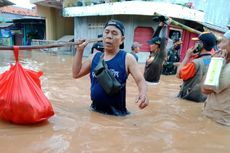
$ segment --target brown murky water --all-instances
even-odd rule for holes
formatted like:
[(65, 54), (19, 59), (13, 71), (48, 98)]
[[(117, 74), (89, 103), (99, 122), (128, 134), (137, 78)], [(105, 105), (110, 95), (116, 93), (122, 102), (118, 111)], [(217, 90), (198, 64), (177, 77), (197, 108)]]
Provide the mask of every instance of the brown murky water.
[[(46, 122), (28, 126), (22, 126), (0, 121), (0, 152), (3, 153), (119, 153), (214, 153), (230, 153), (230, 128), (225, 126), (219, 125), (201, 115), (203, 104), (194, 103), (176, 98), (179, 88), (180, 81), (173, 76), (162, 76), (160, 84), (153, 86), (149, 86), (149, 92), (150, 104), (145, 110), (139, 110), (137, 106), (134, 102), (137, 94), (137, 89), (131, 75), (128, 80), (127, 91), (127, 107), (132, 114), (125, 117), (117, 117), (109, 116), (90, 111), (90, 84), (89, 77), (86, 76), (78, 80), (72, 79), (71, 72), (72, 56), (66, 55), (59, 55), (37, 52), (21, 53), (23, 65), (34, 69), (43, 71), (45, 75), (41, 78), (43, 90), (50, 100), (54, 108), (56, 114)], [(12, 52), (6, 52), (0, 51), (0, 72), (6, 69), (6, 63), (13, 60)], [(139, 66), (143, 71), (143, 64)]]

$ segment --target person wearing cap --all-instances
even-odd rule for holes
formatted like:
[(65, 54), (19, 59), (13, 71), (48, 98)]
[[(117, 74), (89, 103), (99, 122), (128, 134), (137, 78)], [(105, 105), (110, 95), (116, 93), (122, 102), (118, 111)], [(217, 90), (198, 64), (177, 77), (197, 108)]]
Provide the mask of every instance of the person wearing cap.
[(101, 42), (97, 42), (95, 43), (94, 43), (91, 49), (91, 54), (92, 54), (99, 51), (100, 52), (104, 52), (104, 50), (103, 43)]
[(131, 52), (130, 52), (135, 58), (138, 63), (138, 56), (136, 55), (140, 50), (141, 44), (138, 42), (134, 42), (132, 46), (131, 47)]
[[(85, 40), (81, 40), (77, 41), (77, 51), (73, 61), (72, 71), (73, 75), (73, 78), (79, 78), (85, 75), (90, 74), (91, 84), (91, 98), (92, 102), (91, 106), (92, 110), (102, 113), (113, 115), (117, 115), (121, 116), (129, 114), (129, 113), (126, 107), (126, 81), (130, 73), (137, 84), (139, 93), (138, 94), (137, 103), (140, 109), (144, 108), (148, 105), (147, 86), (145, 81), (140, 71), (137, 63), (134, 57), (130, 54), (128, 54), (124, 51), (119, 48), (124, 48), (124, 38), (125, 29), (123, 23), (117, 20), (111, 20), (106, 23), (103, 32), (103, 39), (104, 53), (98, 52), (91, 55), (87, 60), (82, 63), (83, 52), (85, 47), (89, 43)], [(118, 82), (123, 85), (119, 92), (114, 95), (108, 95), (96, 79), (94, 71), (97, 66), (101, 60), (102, 57), (108, 68)]]
[[(94, 43), (91, 49), (91, 54), (92, 54), (99, 51), (102, 52), (104, 52), (104, 49), (102, 41), (97, 41), (99, 42)], [(101, 34), (96, 37), (98, 38), (102, 38), (102, 34)]]
[(230, 72), (230, 30), (228, 30), (224, 35), (223, 39), (222, 40), (218, 46), (221, 50), (218, 54), (214, 55), (215, 56), (219, 56), (225, 58), (225, 63), (222, 69), (219, 79), (219, 85), (218, 89), (211, 89), (206, 86), (202, 86), (202, 92), (209, 95), (205, 103), (203, 113), (206, 116), (210, 118), (218, 123), (225, 125), (230, 126), (230, 78), (229, 80)]
[[(178, 97), (189, 100), (195, 102), (203, 102), (206, 100), (207, 96), (201, 92), (201, 87), (202, 81), (206, 75), (209, 64), (210, 63), (212, 54), (211, 53), (212, 48), (216, 45), (216, 38), (213, 33), (207, 32), (203, 32), (205, 33), (200, 34), (198, 38), (193, 38), (193, 40), (197, 40), (195, 46), (188, 49), (184, 58), (180, 65), (179, 65), (176, 76), (181, 79), (183, 80), (183, 84), (181, 86), (180, 93), (179, 91)], [(192, 60), (190, 59), (193, 58)]]
[[(144, 73), (144, 77), (146, 81), (150, 84), (155, 84), (159, 82), (163, 67), (163, 63), (165, 60), (166, 54), (165, 50), (166, 46), (166, 37), (167, 33), (166, 32), (166, 27), (168, 27), (164, 25), (167, 25), (162, 21), (160, 21), (156, 31), (154, 34), (152, 39), (148, 41), (148, 43), (150, 46), (150, 55), (148, 59), (146, 61)], [(162, 37), (159, 37), (160, 32), (162, 29)]]
[(167, 75), (175, 75), (177, 71), (177, 66), (179, 65), (180, 57), (179, 52), (181, 47), (182, 41), (178, 39), (175, 39), (173, 43), (173, 46), (169, 49), (167, 53), (167, 57), (166, 61), (163, 65), (163, 69), (162, 74)]

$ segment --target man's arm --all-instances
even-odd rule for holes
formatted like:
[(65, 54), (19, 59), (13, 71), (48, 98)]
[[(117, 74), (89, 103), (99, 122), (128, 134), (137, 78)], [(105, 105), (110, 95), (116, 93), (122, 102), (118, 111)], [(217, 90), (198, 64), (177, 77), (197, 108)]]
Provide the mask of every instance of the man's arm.
[(138, 87), (138, 89), (139, 93), (138, 98), (136, 102), (139, 104), (139, 108), (143, 109), (144, 108), (149, 104), (149, 100), (147, 94), (147, 85), (143, 76), (139, 69), (138, 65), (136, 61), (133, 56), (132, 56), (129, 54), (127, 54), (126, 59), (128, 73), (130, 73), (134, 79)]
[(189, 48), (187, 51), (185, 56), (183, 60), (178, 67), (177, 70), (176, 76), (179, 78), (180, 78), (180, 72), (181, 70), (188, 62), (193, 53), (193, 48)]
[(204, 86), (201, 86), (201, 90), (204, 94), (208, 94), (215, 93), (212, 89), (205, 88)]
[(153, 36), (151, 37), (153, 38), (157, 36), (159, 36), (160, 32), (164, 25), (164, 23), (162, 22), (160, 22)]
[(92, 59), (91, 55), (87, 60), (85, 60), (82, 64), (82, 60), (84, 49), (88, 43), (88, 42), (84, 40), (80, 40), (76, 43), (79, 44), (76, 49), (76, 53), (73, 59), (72, 72), (73, 78), (79, 78), (89, 73), (90, 71), (90, 70)]
[(166, 48), (168, 36), (167, 37), (168, 33), (168, 30), (167, 32), (168, 26), (167, 25), (163, 25), (161, 36), (161, 42), (159, 54), (158, 57), (163, 61), (158, 61), (161, 62), (162, 62), (166, 60)]

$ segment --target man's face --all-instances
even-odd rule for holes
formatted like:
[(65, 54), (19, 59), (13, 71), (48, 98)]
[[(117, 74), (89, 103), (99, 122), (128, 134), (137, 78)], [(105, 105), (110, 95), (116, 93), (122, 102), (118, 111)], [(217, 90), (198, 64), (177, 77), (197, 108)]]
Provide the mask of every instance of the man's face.
[(155, 44), (151, 44), (150, 47), (150, 51), (153, 52), (157, 52), (159, 49), (159, 45)]
[(103, 39), (104, 49), (108, 51), (116, 51), (123, 42), (124, 40), (124, 36), (122, 36), (122, 34), (120, 30), (114, 26), (108, 26), (104, 29), (103, 34)]
[(220, 43), (218, 46), (218, 48), (220, 48), (222, 50), (227, 50), (228, 53), (230, 53), (230, 40), (226, 38), (224, 38)]
[(134, 50), (135, 53), (138, 53), (140, 51), (140, 47), (135, 47)]

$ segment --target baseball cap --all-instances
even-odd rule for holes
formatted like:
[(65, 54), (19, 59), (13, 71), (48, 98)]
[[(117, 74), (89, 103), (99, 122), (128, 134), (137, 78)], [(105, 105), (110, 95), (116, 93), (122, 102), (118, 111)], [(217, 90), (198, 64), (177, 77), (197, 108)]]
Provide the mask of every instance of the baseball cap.
[(104, 48), (103, 43), (102, 42), (98, 42), (94, 44), (93, 43), (92, 50), (94, 48), (102, 52), (103, 52)]
[(203, 44), (203, 48), (208, 51), (212, 51), (211, 50), (216, 44), (217, 39), (216, 38), (214, 34), (210, 32), (204, 32), (200, 34), (199, 37), (192, 38), (192, 40), (198, 40), (202, 42)]
[(157, 36), (151, 39), (152, 40), (147, 41), (149, 45), (156, 44), (160, 45), (161, 43), (161, 38)]
[(103, 34), (99, 34), (98, 36), (97, 34), (97, 38), (102, 38), (103, 36)]
[(224, 35), (225, 38), (230, 39), (230, 30), (228, 30)]
[[(109, 20), (105, 25), (104, 28), (106, 28), (108, 26), (114, 26), (120, 30), (123, 37), (125, 32), (124, 24), (120, 21), (112, 19), (113, 20)], [(124, 48), (124, 43), (122, 43), (119, 48), (122, 49)]]

